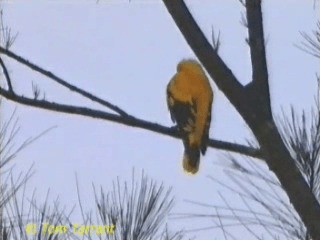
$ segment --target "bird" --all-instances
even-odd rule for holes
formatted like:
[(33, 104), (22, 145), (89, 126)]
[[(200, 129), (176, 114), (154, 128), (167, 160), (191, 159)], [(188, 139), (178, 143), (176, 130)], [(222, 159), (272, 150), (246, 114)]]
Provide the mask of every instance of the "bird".
[(183, 142), (184, 148), (184, 152), (182, 164), (185, 172), (193, 175), (197, 173), (199, 169), (200, 159), (200, 154), (205, 155), (207, 149), (209, 137), (209, 132), (211, 121), (212, 104), (214, 95), (208, 78), (205, 72), (199, 62), (193, 59), (182, 59), (177, 65), (176, 72), (167, 85), (166, 94), (168, 107), (173, 123), (176, 123), (176, 127), (179, 132)]

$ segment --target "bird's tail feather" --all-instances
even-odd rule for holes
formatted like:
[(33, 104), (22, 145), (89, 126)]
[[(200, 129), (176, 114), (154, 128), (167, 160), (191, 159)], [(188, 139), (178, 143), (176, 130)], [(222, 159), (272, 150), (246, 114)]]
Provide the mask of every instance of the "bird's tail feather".
[(200, 149), (198, 148), (190, 147), (186, 147), (185, 150), (183, 160), (183, 165), (184, 171), (191, 174), (195, 174), (197, 173), (199, 169), (200, 157)]

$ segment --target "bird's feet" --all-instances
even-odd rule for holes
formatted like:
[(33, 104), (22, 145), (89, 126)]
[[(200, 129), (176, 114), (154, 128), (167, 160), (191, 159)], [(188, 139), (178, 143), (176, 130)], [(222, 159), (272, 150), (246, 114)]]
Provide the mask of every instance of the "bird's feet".
[(175, 126), (170, 127), (170, 131), (171, 130), (174, 132), (178, 133), (179, 132), (179, 128), (176, 124)]

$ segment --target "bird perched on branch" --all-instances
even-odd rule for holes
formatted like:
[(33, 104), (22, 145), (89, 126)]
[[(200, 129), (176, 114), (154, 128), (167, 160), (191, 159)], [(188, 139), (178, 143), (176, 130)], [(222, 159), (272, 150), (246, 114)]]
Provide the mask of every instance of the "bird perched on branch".
[(200, 156), (200, 152), (204, 155), (206, 151), (209, 137), (209, 131), (211, 119), (211, 112), (213, 97), (213, 92), (208, 79), (201, 65), (196, 60), (183, 60), (177, 64), (177, 71), (167, 86), (167, 103), (171, 116), (172, 121), (177, 123), (177, 127), (182, 137), (184, 146), (183, 167), (187, 173), (195, 174), (199, 170)]

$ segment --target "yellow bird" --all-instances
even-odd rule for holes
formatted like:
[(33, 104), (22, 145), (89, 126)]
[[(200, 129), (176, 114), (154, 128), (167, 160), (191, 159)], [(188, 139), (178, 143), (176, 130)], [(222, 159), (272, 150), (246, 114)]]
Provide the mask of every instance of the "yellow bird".
[(187, 173), (195, 174), (199, 170), (200, 156), (200, 152), (204, 155), (206, 151), (209, 137), (209, 131), (211, 119), (211, 112), (213, 97), (213, 92), (208, 79), (201, 65), (196, 60), (182, 60), (177, 66), (177, 72), (170, 81), (167, 87), (167, 103), (171, 116), (172, 121), (177, 123), (178, 129), (182, 137), (184, 146), (183, 167)]

